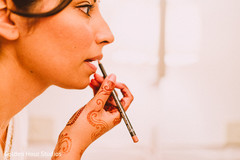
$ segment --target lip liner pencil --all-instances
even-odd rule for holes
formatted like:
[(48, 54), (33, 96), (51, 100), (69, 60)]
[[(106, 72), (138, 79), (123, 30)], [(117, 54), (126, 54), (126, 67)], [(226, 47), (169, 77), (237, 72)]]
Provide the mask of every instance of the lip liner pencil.
[[(120, 101), (117, 95), (117, 93), (115, 89), (114, 89), (112, 93), (112, 95), (116, 103), (121, 116), (123, 119), (125, 123), (132, 138), (134, 143), (137, 143), (138, 141), (138, 139), (134, 130), (132, 126), (124, 109), (123, 110), (123, 106), (122, 106)], [(99, 60), (98, 63), (98, 64), (102, 73), (104, 78), (108, 77), (107, 76), (107, 74), (103, 66), (100, 62)]]

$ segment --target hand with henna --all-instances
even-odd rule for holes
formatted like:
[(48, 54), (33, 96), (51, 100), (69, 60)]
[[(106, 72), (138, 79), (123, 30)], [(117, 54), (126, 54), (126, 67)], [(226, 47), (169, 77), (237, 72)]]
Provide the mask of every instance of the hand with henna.
[(101, 75), (95, 74), (93, 79), (91, 81), (90, 86), (93, 90), (94, 96), (87, 104), (76, 112), (71, 118), (59, 136), (58, 142), (54, 151), (53, 155), (52, 160), (80, 160), (83, 153), (88, 146), (94, 141), (115, 126), (120, 123), (121, 119), (120, 114), (117, 109), (113, 98), (111, 94), (114, 88), (120, 89), (123, 95), (121, 102), (125, 110), (127, 110), (133, 100), (133, 97), (127, 86), (121, 83), (116, 83), (116, 77), (113, 73), (104, 79)]

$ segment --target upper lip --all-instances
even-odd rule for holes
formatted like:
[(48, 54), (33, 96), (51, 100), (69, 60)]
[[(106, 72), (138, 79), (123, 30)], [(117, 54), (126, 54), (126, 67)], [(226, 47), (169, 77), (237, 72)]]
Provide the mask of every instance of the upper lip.
[(103, 58), (103, 54), (99, 54), (101, 55), (98, 55), (94, 57), (86, 59), (85, 61), (92, 61), (101, 60)]

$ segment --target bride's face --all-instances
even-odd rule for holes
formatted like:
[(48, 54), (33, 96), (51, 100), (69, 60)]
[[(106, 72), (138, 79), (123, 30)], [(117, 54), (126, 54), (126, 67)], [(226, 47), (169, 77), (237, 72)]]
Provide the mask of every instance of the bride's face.
[(74, 88), (78, 89), (85, 88), (89, 83), (89, 78), (96, 70), (96, 66), (95, 66), (89, 62), (99, 60), (102, 58), (102, 48), (107, 44), (113, 42), (114, 38), (107, 24), (101, 16), (98, 6), (98, 2), (94, 2), (94, 0), (73, 0), (64, 10), (53, 16), (37, 19), (37, 23), (33, 24), (31, 31), (27, 25), (26, 18), (20, 17), (18, 18), (19, 22), (15, 24), (18, 26), (20, 35), (16, 43), (17, 56), (22, 67), (34, 77), (41, 81), (50, 85), (55, 85), (66, 88)]

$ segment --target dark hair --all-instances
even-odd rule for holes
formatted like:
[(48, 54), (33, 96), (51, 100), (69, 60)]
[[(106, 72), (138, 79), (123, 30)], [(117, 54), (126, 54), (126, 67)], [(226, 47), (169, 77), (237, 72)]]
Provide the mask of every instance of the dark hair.
[(38, 18), (51, 16), (56, 14), (63, 10), (66, 7), (70, 4), (72, 0), (62, 0), (58, 1), (60, 2), (56, 7), (49, 11), (41, 13), (35, 13), (32, 11), (39, 1), (40, 0), (12, 0), (14, 4), (15, 8), (16, 9), (9, 9), (11, 12), (20, 16), (26, 17), (32, 19), (28, 19), (28, 30), (33, 29), (33, 26), (38, 22)]
[(36, 3), (37, 0), (12, 0), (17, 9), (23, 11), (29, 11), (29, 10), (34, 3)]
[(33, 18), (46, 17), (54, 15), (58, 13), (63, 10), (66, 6), (71, 3), (72, 0), (60, 0), (58, 5), (54, 8), (52, 10), (41, 13), (35, 13), (31, 12), (31, 7), (33, 7), (33, 5), (37, 4), (37, 1), (39, 0), (13, 0), (14, 3), (16, 7), (16, 10), (14, 10), (10, 9), (11, 12), (19, 15), (25, 17)]

